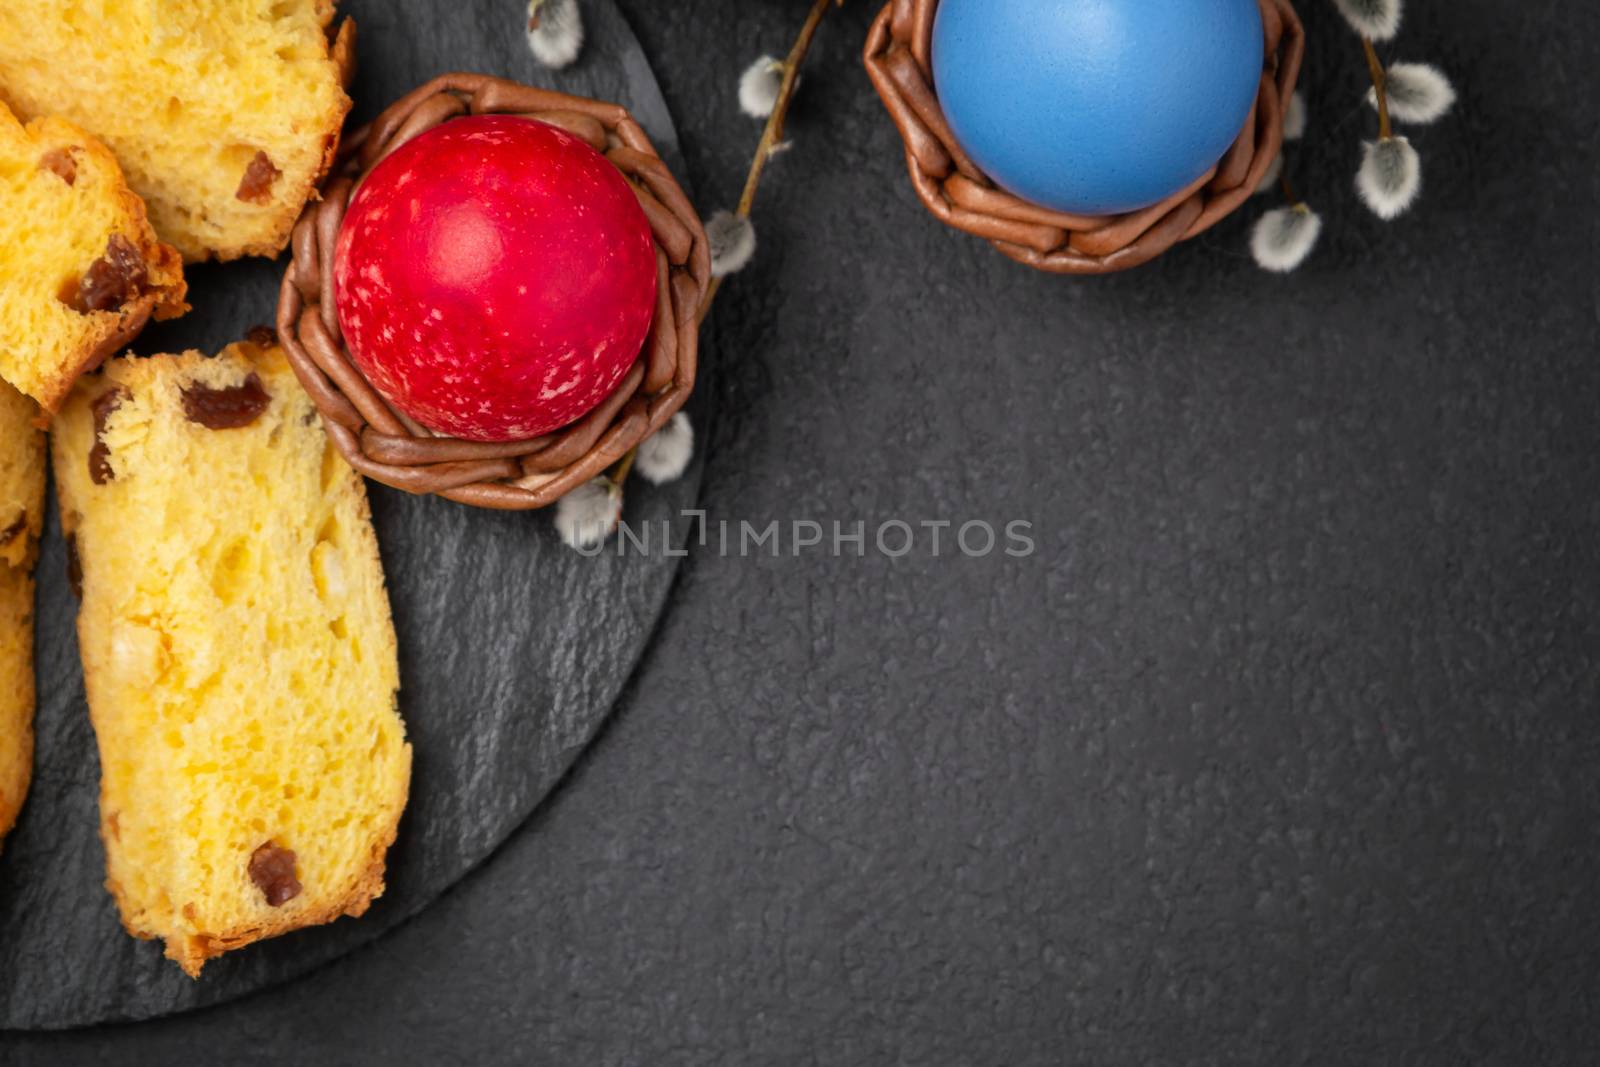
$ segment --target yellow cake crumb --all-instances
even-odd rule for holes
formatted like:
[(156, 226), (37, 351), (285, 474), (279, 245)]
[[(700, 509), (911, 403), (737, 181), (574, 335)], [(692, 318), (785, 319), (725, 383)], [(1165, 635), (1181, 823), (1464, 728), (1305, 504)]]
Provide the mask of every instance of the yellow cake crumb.
[[(129, 189), (112, 154), (89, 134), (60, 118), (41, 118), (24, 126), (0, 103), (0, 269), (0, 376), (53, 412), (79, 374), (131, 338), (149, 317), (168, 318), (187, 310), (180, 257), (174, 249), (158, 241), (148, 221), (143, 201)], [(125, 275), (114, 268), (125, 263), (133, 273)]]
[(32, 0), (0, 4), (0, 97), (25, 116), (61, 115), (103, 140), (117, 156), (133, 188), (146, 200), (157, 232), (190, 260), (274, 254), (285, 246), (295, 219), (328, 167), (350, 102), (343, 87), (353, 56), (353, 23), (347, 20), (333, 33), (334, 6), (331, 0)]
[(116, 359), (82, 381), (52, 428), (54, 462), (65, 530), (75, 543), (84, 581), (78, 628), (88, 696), (102, 762), (101, 812), (110, 886), (131, 934), (166, 940), (167, 954), (192, 975), (212, 956), (285, 931), (362, 913), (383, 888), (384, 861), (408, 793), (411, 753), (396, 706), (398, 674), (396, 643), (363, 484), (334, 449), (279, 349), (241, 342), (212, 360), (197, 354)]

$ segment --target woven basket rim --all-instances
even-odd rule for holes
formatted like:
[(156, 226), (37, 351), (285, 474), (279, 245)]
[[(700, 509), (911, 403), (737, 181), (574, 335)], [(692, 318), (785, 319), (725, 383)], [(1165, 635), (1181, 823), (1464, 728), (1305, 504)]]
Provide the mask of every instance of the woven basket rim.
[(986, 239), (1006, 256), (1042, 271), (1064, 274), (1105, 274), (1144, 264), (1180, 242), (1200, 235), (1242, 205), (1256, 189), (1281, 149), (1284, 111), (1297, 83), (1305, 45), (1303, 26), (1290, 0), (1258, 0), (1264, 28), (1264, 64), (1256, 100), (1238, 138), (1219, 162), (1197, 181), (1157, 205), (1121, 215), (1087, 216), (1055, 211), (1019, 198), (997, 187), (975, 164), (956, 141), (932, 88), (931, 39), (938, 0), (889, 0), (871, 25), (863, 56), (867, 71), (902, 139), (908, 171), (917, 195), (929, 212), (949, 226)]
[[(308, 205), (293, 230), (293, 257), (281, 280), (276, 322), (278, 335), (296, 375), (318, 409), (331, 440), (354, 469), (376, 481), (416, 494), (435, 494), (464, 504), (501, 510), (542, 508), (607, 469), (683, 407), (694, 385), (698, 353), (698, 313), (711, 281), (709, 246), (700, 217), (641, 127), (623, 106), (533, 87), (488, 75), (458, 72), (439, 76), (406, 94), (346, 140), (320, 200)], [(499, 443), (466, 441), (424, 429), (381, 396), (352, 360), (339, 326), (332, 266), (334, 245), (347, 206), (360, 181), (391, 152), (414, 137), (456, 117), (482, 114), (512, 114), (556, 125), (602, 151), (628, 181), (649, 221), (656, 253), (658, 289), (655, 315), (642, 352), (613, 394), (572, 425), (530, 440)]]

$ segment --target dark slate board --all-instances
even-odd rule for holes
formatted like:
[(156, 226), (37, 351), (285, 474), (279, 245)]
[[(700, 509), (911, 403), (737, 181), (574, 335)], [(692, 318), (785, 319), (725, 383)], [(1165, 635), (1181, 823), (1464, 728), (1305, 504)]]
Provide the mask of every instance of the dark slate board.
[[(387, 893), (364, 918), (302, 932), (212, 962), (196, 983), (163, 958), (159, 946), (125, 936), (102, 883), (104, 859), (97, 833), (98, 764), (85, 704), (57, 515), (51, 515), (39, 569), (37, 758), (32, 796), (0, 862), (0, 1029), (56, 1028), (161, 1015), (228, 1000), (303, 973), (362, 944), (418, 911), (492, 851), (551, 790), (600, 725), (650, 638), (675, 573), (677, 557), (662, 552), (662, 523), (673, 523), (673, 545), (683, 545), (702, 470), (697, 461), (683, 480), (665, 488), (631, 485), (626, 518), (654, 532), (653, 552), (585, 558), (559, 544), (546, 514), (497, 514), (372, 487), (373, 506), (401, 648), (402, 706), (415, 752), (411, 801), (390, 859)], [(423, 1), (351, 0), (340, 8), (357, 19), (361, 37), (353, 122), (367, 121), (386, 102), (429, 77), (454, 69), (478, 70), (624, 103), (681, 176), (674, 128), (646, 59), (621, 14), (608, 2), (586, 2), (588, 45), (576, 66), (554, 75), (539, 68), (525, 47), (522, 5), (511, 0), (477, 0), (440, 5)], [(253, 261), (191, 271), (191, 315), (147, 332), (134, 347), (140, 352), (221, 347), (256, 323), (271, 322), (282, 264)]]

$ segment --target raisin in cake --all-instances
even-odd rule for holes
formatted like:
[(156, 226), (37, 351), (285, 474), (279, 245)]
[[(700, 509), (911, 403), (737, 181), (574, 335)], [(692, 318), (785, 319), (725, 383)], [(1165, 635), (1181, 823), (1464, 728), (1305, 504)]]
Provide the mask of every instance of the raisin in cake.
[(0, 103), (0, 376), (53, 412), (81, 372), (130, 340), (151, 316), (166, 319), (187, 310), (181, 260), (174, 249), (158, 241), (147, 219), (144, 203), (128, 187), (114, 158), (100, 143), (70, 123), (54, 118), (38, 119), (25, 127)]
[(134, 189), (147, 201), (156, 231), (190, 260), (274, 254), (283, 248), (298, 214), (332, 159), (349, 101), (343, 87), (353, 54), (353, 24), (347, 20), (333, 35), (333, 0), (143, 0), (137, 3), (83, 3), (78, 0), (30, 0), (0, 3), (0, 97), (25, 116), (61, 115), (102, 139), (118, 157)]
[(45, 454), (43, 434), (34, 427), (35, 404), (0, 381), (0, 844), (13, 825), (26, 795), (32, 767), (32, 725), (35, 691), (32, 650), (34, 592), (32, 574), (37, 542), (42, 526), (45, 485)]
[(117, 358), (81, 383), (52, 426), (54, 465), (64, 524), (83, 576), (78, 628), (91, 716), (102, 760), (101, 831), (108, 858), (108, 884), (131, 934), (165, 940), (167, 955), (195, 976), (207, 959), (257, 940), (364, 911), (382, 890), (385, 857), (407, 797), (412, 756), (395, 703), (398, 683), (396, 643), (363, 484), (328, 441), (315, 412), (276, 345), (246, 342), (210, 359), (198, 355)]

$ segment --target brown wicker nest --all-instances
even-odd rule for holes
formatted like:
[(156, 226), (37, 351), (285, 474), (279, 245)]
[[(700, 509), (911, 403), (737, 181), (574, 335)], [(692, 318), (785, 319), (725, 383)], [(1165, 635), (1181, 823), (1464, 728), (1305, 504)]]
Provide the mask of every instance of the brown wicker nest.
[[(293, 232), (293, 258), (280, 287), (277, 331), (295, 372), (319, 410), (334, 444), (357, 471), (389, 486), (487, 508), (515, 510), (545, 507), (620, 460), (628, 451), (663, 425), (686, 402), (695, 381), (698, 340), (697, 315), (710, 281), (709, 249), (702, 222), (642, 129), (625, 108), (478, 74), (443, 74), (395, 102), (371, 124), (350, 136), (320, 202), (309, 205)], [(353, 190), (374, 165), (409, 139), (457, 116), (486, 113), (522, 115), (564, 128), (603, 152), (632, 184), (654, 233), (658, 271), (658, 304), (642, 354), (614, 393), (594, 411), (569, 427), (534, 439), (503, 443), (472, 442), (432, 433), (390, 406), (353, 364), (338, 325), (332, 266), (336, 238)]]
[(1264, 69), (1257, 101), (1238, 139), (1218, 164), (1188, 188), (1150, 208), (1117, 216), (1078, 216), (1046, 209), (998, 189), (971, 161), (954, 139), (932, 87), (930, 49), (937, 0), (890, 0), (871, 27), (864, 55), (867, 71), (904, 139), (907, 164), (916, 191), (927, 209), (948, 225), (986, 239), (1007, 256), (1042, 271), (1065, 274), (1106, 274), (1143, 264), (1178, 243), (1202, 233), (1240, 206), (1253, 193), (1281, 148), (1284, 109), (1294, 89), (1304, 50), (1304, 31), (1290, 0), (1259, 0), (1265, 31)]

